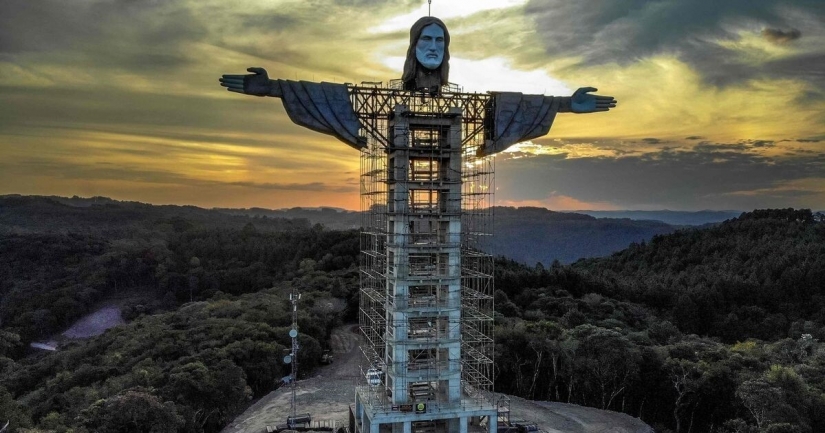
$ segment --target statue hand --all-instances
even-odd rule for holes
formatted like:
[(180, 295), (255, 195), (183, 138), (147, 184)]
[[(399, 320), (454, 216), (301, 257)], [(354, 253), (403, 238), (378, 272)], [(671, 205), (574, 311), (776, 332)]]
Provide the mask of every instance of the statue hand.
[(230, 91), (257, 96), (266, 96), (270, 94), (271, 84), (265, 69), (258, 67), (251, 67), (246, 70), (254, 74), (240, 75), (235, 75), (225, 74), (219, 79), (221, 86), (225, 87)]
[(586, 113), (602, 111), (607, 111), (611, 108), (615, 107), (617, 102), (614, 97), (588, 94), (598, 90), (592, 87), (584, 87), (576, 90), (571, 98), (571, 111), (577, 113)]

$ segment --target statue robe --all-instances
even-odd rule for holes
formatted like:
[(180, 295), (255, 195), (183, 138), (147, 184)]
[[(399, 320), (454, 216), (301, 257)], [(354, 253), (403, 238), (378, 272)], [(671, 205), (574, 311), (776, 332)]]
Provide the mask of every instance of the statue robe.
[[(289, 118), (295, 123), (315, 131), (333, 136), (354, 148), (359, 150), (367, 146), (366, 138), (358, 134), (361, 125), (353, 108), (347, 86), (342, 84), (281, 80), (273, 80), (278, 86), (273, 85), (272, 95), (281, 98)], [(517, 143), (547, 135), (558, 111), (568, 111), (570, 107), (565, 107), (565, 98), (540, 95), (526, 95), (514, 92), (492, 93), (488, 103), (487, 118), (484, 119), (486, 143), (480, 151), (482, 157), (500, 152)]]
[(331, 135), (343, 142), (359, 150), (367, 146), (366, 137), (359, 136), (360, 122), (352, 106), (347, 86), (342, 84), (284, 80), (273, 80), (279, 85), (273, 86), (272, 96), (279, 96), (282, 100), (286, 111), (290, 119), (296, 124), (324, 134)]
[(549, 131), (558, 112), (569, 110), (564, 103), (566, 98), (538, 95), (526, 95), (515, 92), (501, 92), (492, 94), (492, 98), (487, 104), (492, 104), (484, 121), (486, 140), (484, 147), (480, 151), (481, 156), (487, 156), (500, 152), (517, 143), (546, 135)]

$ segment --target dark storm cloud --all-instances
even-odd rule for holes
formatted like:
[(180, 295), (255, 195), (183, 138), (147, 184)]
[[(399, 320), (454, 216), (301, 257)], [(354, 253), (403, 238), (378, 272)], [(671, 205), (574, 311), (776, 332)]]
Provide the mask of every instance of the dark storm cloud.
[(124, 125), (151, 134), (163, 127), (175, 127), (186, 128), (195, 125), (209, 125), (214, 128), (231, 128), (239, 119), (225, 115), (225, 110), (246, 110), (245, 117), (254, 116), (274, 122), (288, 123), (276, 117), (280, 107), (276, 104), (268, 104), (266, 112), (249, 113), (249, 102), (241, 99), (219, 99), (196, 95), (162, 95), (146, 93), (137, 93), (111, 88), (105, 92), (76, 89), (42, 88), (24, 88), (0, 86), (0, 130), (22, 125), (31, 126), (74, 126), (89, 130), (91, 125), (107, 125), (114, 128), (120, 128)]
[(783, 44), (800, 38), (802, 35), (801, 31), (795, 29), (791, 29), (787, 31), (781, 29), (767, 28), (762, 30), (762, 35), (768, 40), (774, 43)]
[(760, 148), (772, 147), (776, 146), (776, 142), (769, 140), (753, 140), (746, 142), (749, 144), (753, 147)]
[(631, 150), (626, 149), (619, 147), (614, 147), (606, 146), (604, 147), (599, 147), (596, 149), (610, 151), (614, 153), (614, 155), (619, 156), (629, 155), (634, 153), (638, 153), (638, 152)]
[(73, 40), (80, 38), (88, 38), (94, 35), (93, 26), (83, 26), (77, 8), (71, 6), (68, 2), (52, 1), (5, 0), (0, 3), (0, 53), (15, 53), (31, 51), (47, 51), (63, 48), (71, 44)]
[(245, 26), (259, 29), (280, 30), (289, 30), (303, 23), (297, 17), (284, 14), (274, 13), (276, 14), (249, 14), (240, 16), (242, 24)]
[(312, 16), (305, 12), (294, 12), (290, 14), (275, 12), (262, 13), (258, 11), (246, 13), (235, 13), (227, 14), (225, 10), (205, 10), (205, 19), (210, 20), (216, 27), (215, 39), (210, 42), (218, 46), (255, 57), (277, 59), (283, 63), (292, 64), (300, 63), (307, 55), (300, 50), (300, 42), (293, 39), (307, 28), (312, 28), (313, 20)]
[(199, 40), (205, 33), (205, 29), (180, 1), (120, 0), (89, 2), (70, 2), (58, 0), (2, 0), (0, 4), (0, 53), (15, 54), (30, 52), (60, 52), (71, 51), (75, 53), (75, 60), (84, 64), (141, 70), (151, 68), (176, 66), (187, 62), (181, 52), (181, 42)]
[(526, 7), (527, 14), (532, 17), (549, 56), (580, 57), (585, 64), (631, 63), (641, 58), (659, 54), (674, 55), (691, 65), (710, 84), (721, 86), (742, 82), (759, 76), (778, 77), (797, 77), (815, 82), (819, 85), (825, 87), (821, 68), (823, 53), (811, 55), (807, 58), (797, 56), (755, 67), (742, 61), (733, 49), (718, 44), (719, 40), (736, 41), (740, 36), (734, 32), (735, 25), (747, 26), (756, 23), (765, 27), (764, 37), (776, 42), (793, 43), (804, 38), (804, 32), (782, 12), (790, 8), (803, 11), (815, 27), (821, 28), (825, 19), (825, 8), (820, 0), (798, 0), (791, 3), (775, 0), (758, 1), (742, 0), (695, 0), (691, 1), (673, 0), (650, 1), (646, 0), (593, 0), (589, 1), (531, 0)]
[(797, 56), (786, 59), (769, 62), (764, 65), (765, 70), (777, 76), (798, 77), (822, 85), (819, 91), (811, 95), (812, 97), (822, 99), (822, 93), (825, 89), (825, 52)]
[(735, 143), (721, 143), (701, 142), (692, 148), (693, 151), (701, 152), (708, 151), (716, 152), (719, 151), (739, 151), (739, 152), (763, 148), (771, 148), (776, 146), (776, 142), (771, 140), (741, 140)]
[(717, 152), (736, 151), (740, 152), (748, 150), (748, 146), (743, 143), (714, 143), (702, 142), (693, 147), (693, 151), (702, 153), (713, 152)]
[(789, 182), (812, 178), (825, 178), (825, 157), (822, 153), (779, 159), (743, 151), (746, 144), (704, 143), (691, 150), (663, 150), (632, 156), (565, 159), (539, 157), (504, 161), (497, 164), (496, 184), (499, 196), (515, 201), (546, 197), (550, 191), (587, 202), (606, 202), (629, 208), (644, 206), (663, 206), (675, 209), (704, 208), (726, 209), (731, 208), (753, 208), (762, 203), (799, 206), (800, 201), (792, 201), (794, 197), (811, 196), (822, 192), (797, 188), (777, 188)]

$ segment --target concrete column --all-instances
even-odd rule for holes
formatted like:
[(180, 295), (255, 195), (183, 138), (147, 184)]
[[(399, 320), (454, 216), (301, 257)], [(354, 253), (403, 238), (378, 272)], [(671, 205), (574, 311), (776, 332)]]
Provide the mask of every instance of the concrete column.
[(403, 433), (410, 433), (412, 432), (411, 425), (412, 423), (409, 421), (407, 421), (402, 423), (403, 425)]
[(380, 428), (380, 424), (376, 422), (371, 422), (370, 425), (369, 431), (364, 433), (379, 433)]
[(468, 427), (468, 418), (466, 417), (460, 417), (459, 420), (459, 433), (467, 433)]

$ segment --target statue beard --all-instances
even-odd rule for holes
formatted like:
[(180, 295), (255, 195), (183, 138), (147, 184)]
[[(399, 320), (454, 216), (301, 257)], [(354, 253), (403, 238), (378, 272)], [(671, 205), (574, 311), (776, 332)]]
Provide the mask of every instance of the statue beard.
[(441, 70), (441, 66), (434, 69), (427, 69), (419, 63), (417, 69), (415, 77), (415, 83), (413, 89), (431, 89), (434, 87), (439, 88), (446, 83), (442, 83)]

